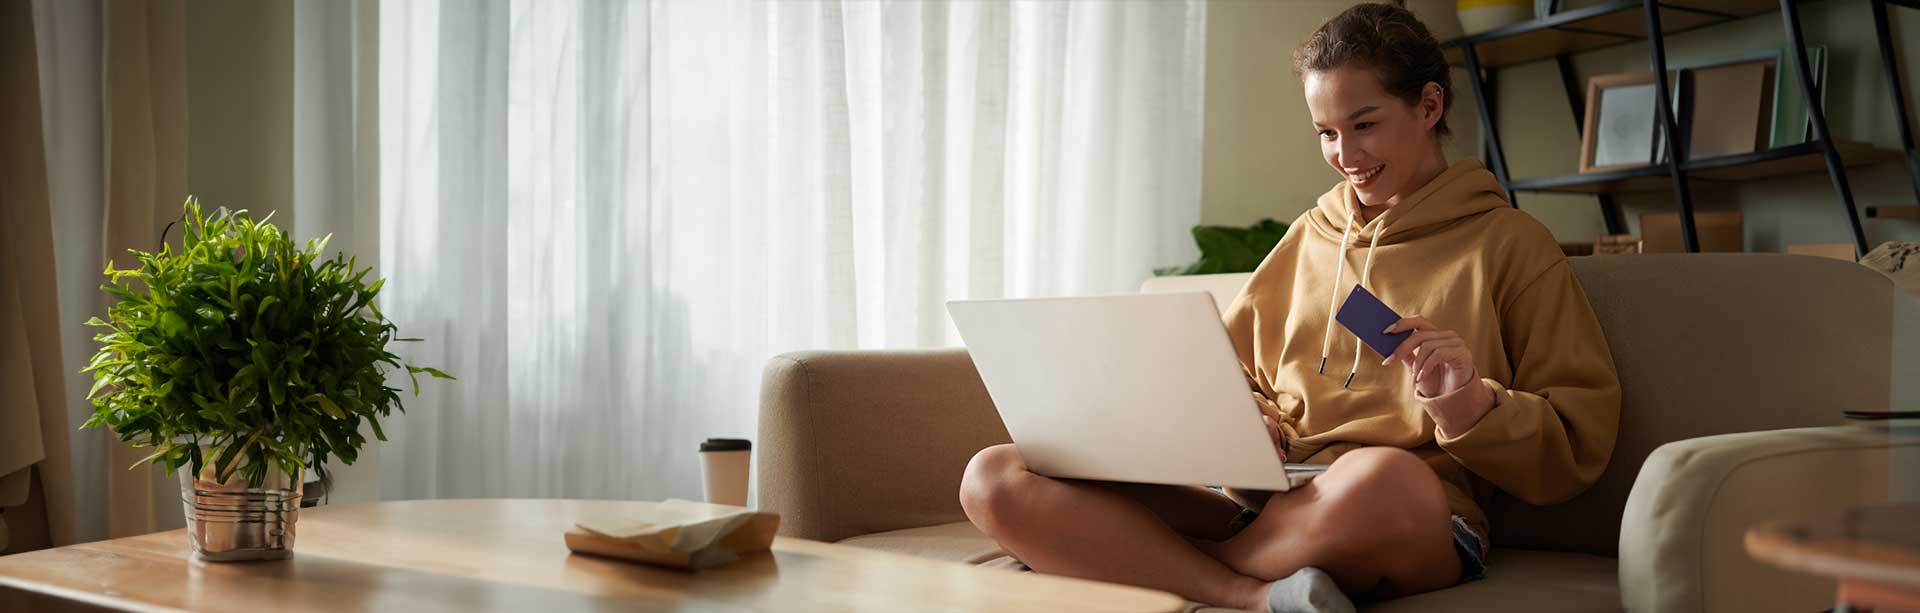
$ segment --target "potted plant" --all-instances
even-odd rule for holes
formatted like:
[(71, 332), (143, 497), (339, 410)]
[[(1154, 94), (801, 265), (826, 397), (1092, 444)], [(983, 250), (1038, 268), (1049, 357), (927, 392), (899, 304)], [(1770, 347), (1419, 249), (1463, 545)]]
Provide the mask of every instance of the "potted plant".
[(1287, 232), (1289, 225), (1267, 218), (1247, 227), (1196, 225), (1190, 230), (1202, 255), (1198, 261), (1190, 265), (1161, 268), (1152, 271), (1155, 276), (1197, 275), (1253, 272), (1277, 245)]
[(290, 558), (304, 469), (334, 458), (351, 465), (366, 441), (360, 431), (363, 421), (383, 441), (379, 420), (402, 406), (398, 388), (388, 386), (386, 367), (405, 368), (417, 396), (419, 373), (452, 380), (440, 370), (406, 364), (387, 348), (389, 342), (421, 340), (395, 337), (396, 328), (373, 303), (384, 281), (365, 282), (372, 270), (341, 254), (323, 260), (321, 253), (331, 236), (297, 247), (288, 233), (243, 211), (218, 210), (205, 217), (195, 198), (185, 202), (181, 249), (162, 244), (157, 254), (131, 250), (140, 267), (118, 271), (109, 261), (102, 290), (118, 299), (104, 319), (92, 318), (85, 324), (107, 329), (94, 337), (101, 347), (86, 369), (96, 380), (88, 396), (96, 410), (83, 427), (107, 427), (132, 446), (155, 448), (141, 463), (160, 462), (179, 475), (191, 544), (197, 558), (216, 561)]

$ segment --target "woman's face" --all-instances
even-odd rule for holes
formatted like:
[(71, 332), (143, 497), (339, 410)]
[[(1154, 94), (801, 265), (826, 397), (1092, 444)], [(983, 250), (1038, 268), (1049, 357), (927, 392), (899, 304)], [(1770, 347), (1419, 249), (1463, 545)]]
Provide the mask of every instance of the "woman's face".
[(1352, 185), (1364, 205), (1396, 204), (1401, 196), (1421, 187), (1413, 182), (1429, 167), (1436, 152), (1433, 128), (1441, 116), (1442, 100), (1437, 83), (1428, 83), (1419, 104), (1410, 104), (1387, 93), (1374, 73), (1366, 69), (1343, 66), (1331, 70), (1307, 72), (1304, 79), (1306, 100), (1325, 160)]

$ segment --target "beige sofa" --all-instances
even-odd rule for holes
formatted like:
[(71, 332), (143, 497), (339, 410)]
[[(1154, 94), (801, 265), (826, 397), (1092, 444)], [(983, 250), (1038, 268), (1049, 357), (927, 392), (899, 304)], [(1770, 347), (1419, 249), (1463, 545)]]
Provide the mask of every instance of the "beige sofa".
[[(1897, 295), (1881, 275), (1850, 263), (1800, 256), (1732, 254), (1576, 258), (1573, 264), (1607, 334), (1625, 388), (1620, 434), (1610, 466), (1593, 488), (1566, 503), (1536, 508), (1512, 499), (1497, 499), (1489, 510), (1493, 534), (1489, 578), (1446, 590), (1375, 604), (1380, 611), (1586, 610), (1687, 611), (1822, 610), (1832, 605), (1832, 582), (1756, 563), (1743, 550), (1743, 531), (1756, 523), (1889, 499), (1900, 483), (1920, 480), (1913, 467), (1889, 458), (1920, 456), (1920, 434), (1844, 423), (1841, 409), (1887, 408), (1894, 393), (1911, 402), (1909, 382), (1893, 380), (1913, 367), (1892, 357), (1913, 354), (1912, 296)], [(806, 352), (777, 356), (764, 373), (760, 422), (760, 506), (783, 514), (782, 534), (973, 563), (1005, 555), (966, 521), (955, 495), (963, 468), (977, 450), (1009, 439), (964, 349), (947, 350)], [(1149, 281), (1147, 290), (1207, 288), (1223, 306), (1245, 281), (1245, 274)]]

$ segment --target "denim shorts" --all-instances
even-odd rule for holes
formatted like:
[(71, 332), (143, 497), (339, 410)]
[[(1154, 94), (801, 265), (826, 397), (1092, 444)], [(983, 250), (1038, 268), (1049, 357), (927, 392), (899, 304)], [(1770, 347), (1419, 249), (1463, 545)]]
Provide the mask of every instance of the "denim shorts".
[[(1485, 554), (1487, 550), (1485, 545), (1486, 540), (1466, 524), (1465, 518), (1459, 515), (1451, 515), (1450, 520), (1454, 548), (1462, 564), (1461, 584), (1486, 578)], [(1229, 535), (1236, 534), (1249, 525), (1258, 517), (1259, 512), (1251, 508), (1242, 508), (1239, 514), (1229, 523)]]

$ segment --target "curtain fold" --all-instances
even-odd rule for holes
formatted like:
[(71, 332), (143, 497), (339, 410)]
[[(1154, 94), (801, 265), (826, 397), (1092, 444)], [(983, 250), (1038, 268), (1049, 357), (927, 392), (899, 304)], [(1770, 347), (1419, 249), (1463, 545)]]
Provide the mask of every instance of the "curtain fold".
[(0, 84), (9, 94), (0, 97), (0, 366), (0, 455), (0, 554), (74, 542), (71, 469), (67, 452), (68, 423), (59, 332), (61, 320), (55, 287), (54, 246), (50, 210), (35, 23), (28, 2), (0, 2)]
[(867, 2), (527, 0), (484, 2), (422, 0), (381, 5), (381, 273), (389, 279), (381, 306), (406, 335), (428, 339), (404, 348), (407, 359), (451, 370), (460, 382), (428, 382), (387, 431), (396, 441), (381, 464), (384, 497), (555, 496), (598, 498), (698, 497), (697, 442), (708, 437), (754, 435), (759, 371), (770, 356), (796, 349), (918, 347), (958, 344), (944, 310), (946, 300), (1132, 291), (1153, 269), (1192, 258), (1188, 228), (1198, 222), (1204, 2)]
[[(166, 222), (176, 218), (186, 191), (185, 3), (181, 0), (73, 2), (36, 0), (7, 3), (7, 27), (24, 27), (31, 36), (6, 36), (8, 45), (22, 41), (37, 52), (38, 76), (29, 81), (28, 96), (7, 96), (9, 104), (31, 99), (40, 104), (33, 143), (44, 143), (44, 165), (30, 171), (40, 183), (42, 194), (29, 205), (48, 238), (40, 255), (30, 256), (25, 269), (41, 276), (19, 294), (28, 304), (29, 326), (55, 354), (40, 353), (43, 342), (35, 340), (35, 377), (49, 377), (39, 393), (41, 402), (57, 404), (42, 418), (42, 428), (57, 427), (57, 435), (43, 438), (46, 460), (39, 475), (56, 544), (138, 534), (180, 526), (180, 510), (170, 477), (151, 467), (127, 470), (141, 455), (102, 430), (76, 430), (92, 411), (85, 397), (92, 377), (80, 371), (97, 348), (92, 330), (81, 325), (90, 316), (104, 316), (106, 301), (99, 290), (108, 257), (124, 268), (134, 266), (125, 249), (155, 249)], [(10, 222), (8, 232), (33, 232), (35, 226)], [(36, 303), (51, 312), (46, 318), (33, 313)], [(58, 459), (66, 475), (46, 469)], [(23, 172), (21, 164), (7, 163), (6, 172)], [(11, 245), (35, 248), (36, 243), (10, 240)], [(23, 141), (9, 137), (10, 147)]]
[[(104, 4), (104, 49), (103, 122), (106, 128), (105, 173), (104, 258), (120, 269), (138, 267), (127, 250), (157, 251), (165, 225), (179, 219), (180, 206), (187, 195), (187, 121), (185, 59), (185, 0), (107, 0)], [(158, 466), (130, 467), (149, 454), (113, 439), (108, 445), (106, 502), (109, 537), (132, 536), (183, 525), (169, 485), (172, 479)]]
[[(379, 267), (378, 34), (379, 0), (292, 0), (292, 116), (291, 223), (286, 225), (297, 242), (332, 235), (327, 250), (345, 252), (361, 267)], [(332, 458), (325, 469), (331, 478), (326, 500), (335, 504), (367, 501), (378, 497), (377, 475), (383, 444), (364, 446), (355, 464), (347, 466)], [(362, 435), (371, 441), (376, 439), (370, 427), (363, 427)]]

